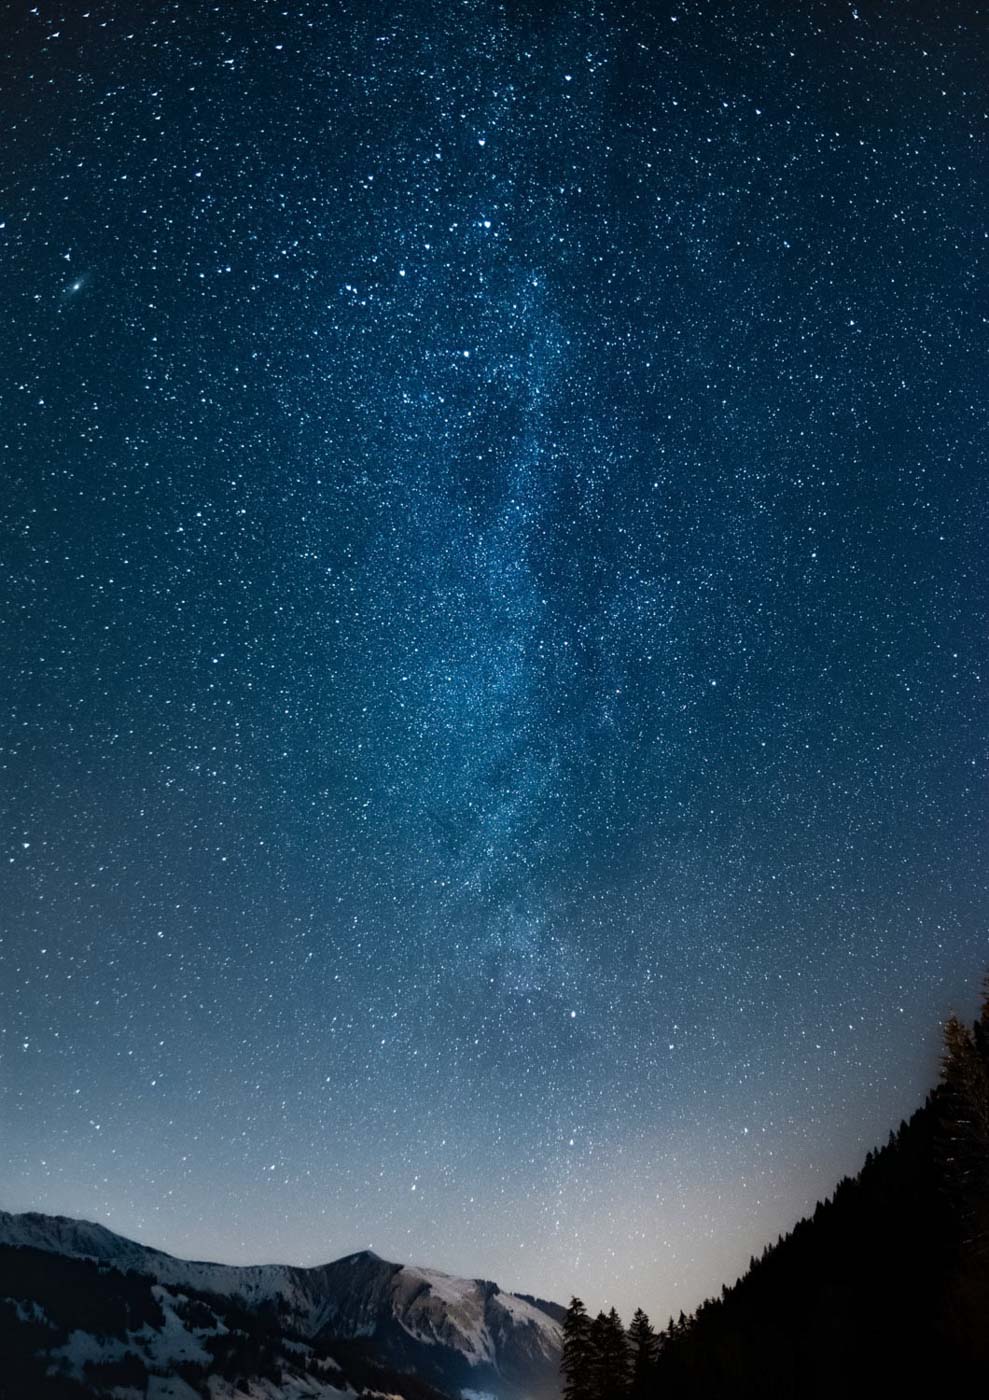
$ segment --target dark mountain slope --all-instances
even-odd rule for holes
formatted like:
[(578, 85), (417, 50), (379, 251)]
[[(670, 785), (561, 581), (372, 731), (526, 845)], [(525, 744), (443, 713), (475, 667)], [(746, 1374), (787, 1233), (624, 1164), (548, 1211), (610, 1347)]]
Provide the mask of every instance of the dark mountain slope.
[(989, 1372), (989, 1000), (972, 1032), (953, 1021), (948, 1025), (942, 1084), (881, 1150), (869, 1154), (858, 1176), (841, 1181), (832, 1197), (751, 1265), (743, 1279), (663, 1333), (653, 1378), (656, 1400), (765, 1397), (832, 1400), (835, 1395), (927, 1393), (935, 1386), (984, 1384)]

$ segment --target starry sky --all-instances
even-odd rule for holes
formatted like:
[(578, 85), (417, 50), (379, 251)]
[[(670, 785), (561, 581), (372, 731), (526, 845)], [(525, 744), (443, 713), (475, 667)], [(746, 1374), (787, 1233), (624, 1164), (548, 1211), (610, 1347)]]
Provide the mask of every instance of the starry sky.
[(0, 154), (2, 645), (0, 724), (0, 1206), (81, 1215), (176, 1253), (241, 1262), (322, 1262), (359, 1247), (544, 1294), (666, 1315), (719, 1289), (919, 1102), (936, 1073), (939, 1019), (970, 1011), (989, 952), (986, 864), (985, 15), (947, 0), (651, 5), (460, 0), (131, 3), (4, 6)]

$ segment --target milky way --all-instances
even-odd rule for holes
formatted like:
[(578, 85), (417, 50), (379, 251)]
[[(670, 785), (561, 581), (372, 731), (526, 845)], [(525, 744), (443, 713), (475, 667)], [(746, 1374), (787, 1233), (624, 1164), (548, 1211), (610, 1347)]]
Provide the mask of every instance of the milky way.
[(969, 6), (918, 4), (271, 4), (267, 2), (20, 11), (4, 25), (2, 172), (3, 669), (0, 1206), (84, 1215), (179, 1254), (316, 1263), (361, 1246), (559, 1298), (688, 1310), (832, 1187), (922, 1096), (936, 1072), (938, 1019), (968, 1009), (989, 951), (985, 862), (985, 196), (985, 30)]

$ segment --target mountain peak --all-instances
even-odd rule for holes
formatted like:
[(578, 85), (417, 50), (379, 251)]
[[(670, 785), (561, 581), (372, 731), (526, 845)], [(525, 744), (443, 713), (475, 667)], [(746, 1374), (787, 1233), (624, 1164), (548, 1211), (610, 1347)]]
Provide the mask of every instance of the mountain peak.
[(356, 1262), (391, 1263), (391, 1261), (386, 1260), (372, 1249), (367, 1248), (341, 1257), (333, 1262), (339, 1264), (345, 1264), (351, 1262)]
[(299, 1335), (328, 1348), (357, 1341), (370, 1348), (378, 1362), (398, 1372), (412, 1373), (448, 1395), (471, 1391), (506, 1400), (557, 1400), (562, 1309), (504, 1291), (491, 1281), (460, 1277), (430, 1268), (391, 1262), (367, 1248), (314, 1268), (275, 1264), (244, 1266), (185, 1260), (140, 1245), (96, 1223), (36, 1213), (13, 1215), (0, 1211), (0, 1245), (28, 1247), (76, 1259), (94, 1259), (119, 1270), (133, 1270), (168, 1288), (190, 1288), (240, 1301), (251, 1309), (275, 1303)]

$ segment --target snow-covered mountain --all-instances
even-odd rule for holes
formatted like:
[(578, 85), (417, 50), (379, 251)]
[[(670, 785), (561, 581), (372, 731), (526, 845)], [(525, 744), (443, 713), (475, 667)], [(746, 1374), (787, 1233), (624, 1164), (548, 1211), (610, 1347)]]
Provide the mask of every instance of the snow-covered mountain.
[(350, 1379), (324, 1345), (300, 1337), (269, 1308), (250, 1309), (237, 1300), (183, 1286), (158, 1284), (149, 1276), (87, 1259), (31, 1247), (0, 1245), (0, 1400), (181, 1400), (354, 1400), (357, 1392), (383, 1391), (406, 1400), (442, 1400), (418, 1383), (365, 1364)]
[(367, 1250), (312, 1269), (284, 1265), (236, 1266), (181, 1260), (123, 1237), (95, 1223), (31, 1213), (16, 1215), (0, 1212), (0, 1244), (96, 1261), (121, 1271), (134, 1270), (169, 1290), (182, 1287), (243, 1301), (253, 1310), (272, 1305), (296, 1335), (325, 1348), (360, 1342), (365, 1352), (394, 1371), (408, 1372), (449, 1394), (466, 1391), (487, 1393), (501, 1400), (553, 1400), (558, 1395), (562, 1308), (503, 1291), (492, 1282), (456, 1278), (441, 1272), (388, 1262)]

